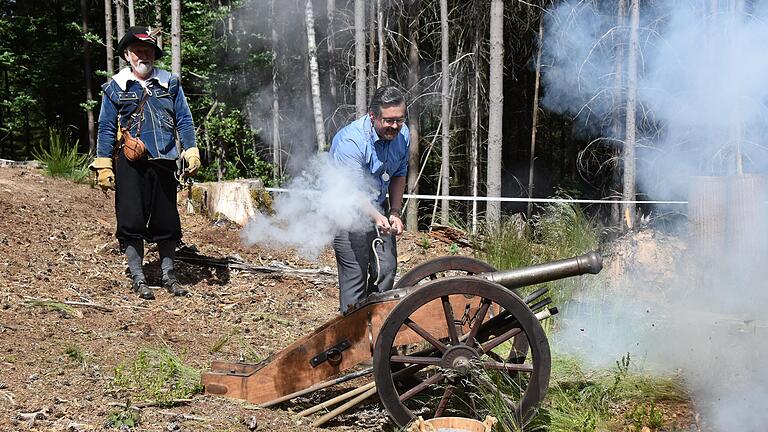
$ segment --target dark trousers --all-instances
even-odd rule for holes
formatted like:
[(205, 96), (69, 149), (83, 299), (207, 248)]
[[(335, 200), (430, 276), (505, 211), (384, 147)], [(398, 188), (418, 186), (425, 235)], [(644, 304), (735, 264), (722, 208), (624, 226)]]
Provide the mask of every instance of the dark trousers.
[[(340, 312), (345, 313), (349, 307), (366, 299), (371, 293), (391, 290), (394, 284), (397, 267), (397, 251), (395, 235), (381, 235), (383, 244), (377, 248), (377, 254), (373, 253), (372, 244), (376, 236), (375, 228), (365, 232), (343, 232), (335, 236), (333, 246), (336, 258), (339, 279), (340, 299)], [(378, 285), (376, 283), (379, 268), (381, 273)], [(376, 256), (378, 254), (378, 266)]]
[(134, 162), (129, 162), (121, 150), (115, 164), (115, 180), (116, 184), (115, 205), (117, 224), (116, 236), (124, 250), (126, 240), (143, 240), (155, 243), (167, 240), (180, 240), (182, 236), (180, 220), (176, 204), (177, 182), (174, 177), (176, 166), (175, 161), (167, 160), (149, 161), (146, 157)]

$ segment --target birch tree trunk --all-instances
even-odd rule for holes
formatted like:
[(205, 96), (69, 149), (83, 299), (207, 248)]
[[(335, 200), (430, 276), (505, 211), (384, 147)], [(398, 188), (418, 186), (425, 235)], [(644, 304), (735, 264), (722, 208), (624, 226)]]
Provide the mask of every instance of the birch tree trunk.
[[(96, 134), (94, 114), (93, 109), (89, 104), (93, 99), (91, 71), (92, 67), (90, 58), (91, 54), (90, 43), (87, 38), (83, 37), (83, 56), (85, 77), (86, 97), (86, 101), (89, 105), (87, 111), (88, 132), (89, 146), (89, 153), (94, 156), (96, 149)], [(88, 0), (81, 0), (82, 28), (84, 35), (88, 33)]]
[[(481, 60), (480, 53), (480, 26), (475, 26), (473, 45), (473, 59), (474, 67), (470, 77), (469, 100), (470, 139), (469, 158), (469, 179), (471, 195), (474, 199), (478, 196), (479, 174), (478, 170), (479, 166), (478, 162), (479, 138), (479, 102), (480, 64)], [(470, 226), (473, 234), (477, 233), (477, 201), (473, 200), (471, 205), (470, 220)]]
[(368, 38), (369, 42), (368, 63), (369, 70), (368, 71), (368, 94), (373, 95), (376, 88), (376, 35), (375, 31), (376, 27), (376, 10), (375, 12), (376, 3), (371, 0), (369, 11), (369, 33)]
[(271, 0), (271, 31), (272, 47), (271, 51), (272, 57), (272, 136), (273, 158), (273, 180), (275, 186), (279, 185), (281, 181), (283, 172), (282, 163), (282, 154), (280, 134), (279, 90), (278, 81), (278, 64), (277, 49), (278, 45), (277, 18), (275, 7), (276, 0)]
[(171, 61), (172, 65), (171, 68), (173, 73), (180, 75), (181, 73), (181, 41), (180, 8), (180, 0), (171, 0), (171, 54), (172, 58)]
[[(409, 168), (407, 178), (407, 189), (410, 194), (418, 194), (418, 176), (420, 157), (420, 123), (421, 105), (418, 99), (421, 92), (419, 80), (420, 76), (419, 30), (419, 23), (418, 19), (420, 0), (416, 0), (411, 7), (411, 16), (413, 21), (409, 27), (409, 59), (408, 82), (411, 103), (409, 117), (410, 142), (409, 153)], [(409, 231), (418, 232), (418, 199), (412, 198), (407, 201), (408, 205), (406, 212), (406, 226)]]
[[(625, 80), (624, 73), (625, 50), (626, 30), (625, 32), (627, 0), (619, 0), (617, 11), (616, 34), (614, 38), (616, 50), (616, 61), (614, 71), (614, 88), (613, 92), (615, 101), (623, 101)], [(613, 109), (611, 131), (611, 137), (615, 140), (616, 144), (613, 152), (615, 161), (612, 177), (612, 184), (616, 192), (623, 190), (622, 179), (622, 171), (620, 162), (622, 153), (620, 139), (623, 135), (622, 110), (621, 102), (617, 102)], [(618, 227), (622, 225), (621, 206), (618, 202), (611, 204), (611, 226)]]
[(104, 16), (105, 22), (105, 35), (106, 57), (106, 70), (109, 77), (114, 76), (114, 61), (113, 32), (114, 34), (112, 15), (112, 0), (104, 0), (104, 4), (105, 12)]
[[(162, 13), (161, 0), (155, 0), (154, 4), (155, 12), (155, 28), (162, 29)], [(157, 33), (157, 43), (161, 50), (163, 47), (163, 43), (162, 32)]]
[(377, 29), (377, 35), (379, 52), (377, 80), (377, 87), (380, 87), (384, 85), (388, 85), (387, 66), (387, 56), (385, 38), (385, 34), (386, 24), (384, 20), (384, 13), (382, 5), (382, 0), (377, 0), (377, 20), (378, 24)]
[[(635, 147), (636, 143), (636, 108), (637, 86), (637, 70), (639, 39), (639, 0), (631, 0), (630, 7), (630, 31), (627, 70), (627, 95), (626, 118), (626, 134), (623, 157), (624, 161), (623, 196), (623, 201), (634, 201), (636, 197), (635, 187), (636, 165)], [(636, 205), (632, 203), (626, 202), (622, 205), (622, 210), (625, 221), (624, 230), (634, 230)]]
[[(539, 24), (538, 45), (538, 49), (536, 58), (534, 96), (533, 104), (530, 154), (528, 184), (528, 200), (532, 199), (534, 187), (534, 172), (536, 141), (536, 137), (538, 125), (539, 107), (539, 98), (541, 67), (541, 59), (543, 46), (544, 28), (544, 15), (542, 14)], [(533, 202), (529, 201), (527, 207), (527, 218), (530, 220), (533, 208)]]
[(135, 26), (136, 25), (135, 20), (135, 16), (134, 1), (132, 0), (127, 0), (128, 11), (129, 17), (129, 27)]
[[(489, 69), (490, 76), (489, 81), (489, 114), (487, 168), (487, 197), (501, 197), (502, 126), (503, 114), (503, 59), (504, 55), (503, 34), (503, 17), (504, 7), (503, 0), (491, 0), (490, 13), (490, 60)], [(488, 201), (486, 215), (487, 221), (494, 226), (498, 226), (500, 220), (501, 206), (499, 201)]]
[(366, 80), (365, 35), (364, 29), (365, 23), (365, 0), (355, 0), (354, 6), (355, 8), (355, 17), (354, 21), (355, 29), (355, 62), (356, 76), (355, 83), (356, 93), (355, 91), (356, 116), (359, 118), (367, 112), (367, 107), (366, 88), (367, 84)]
[[(116, 7), (115, 14), (116, 24), (117, 38), (118, 42), (121, 40), (125, 33), (125, 21), (123, 0), (114, 0)], [(126, 64), (122, 57), (122, 53), (116, 53), (119, 59), (118, 61), (119, 69), (125, 68)]]
[(336, 72), (335, 34), (335, 0), (327, 0), (327, 11), (328, 27), (327, 46), (329, 62), (329, 66), (328, 70), (329, 76), (331, 97), (334, 105), (338, 105), (337, 91), (336, 87), (337, 83)]
[(319, 73), (317, 59), (317, 49), (315, 39), (314, 18), (312, 0), (307, 0), (305, 7), (305, 14), (307, 33), (307, 39), (308, 57), (310, 73), (310, 79), (313, 113), (315, 130), (317, 149), (318, 153), (324, 151), (325, 147), (325, 134), (324, 123), (320, 93)]
[[(450, 86), (448, 24), (448, 9), (447, 0), (440, 0), (441, 42), (441, 70), (442, 74), (441, 97), (441, 118), (442, 126), (441, 135), (442, 141), (441, 168), (441, 179), (442, 185), (441, 194), (445, 196), (450, 195)], [(449, 201), (446, 197), (441, 200), (440, 224), (447, 225), (449, 222)]]

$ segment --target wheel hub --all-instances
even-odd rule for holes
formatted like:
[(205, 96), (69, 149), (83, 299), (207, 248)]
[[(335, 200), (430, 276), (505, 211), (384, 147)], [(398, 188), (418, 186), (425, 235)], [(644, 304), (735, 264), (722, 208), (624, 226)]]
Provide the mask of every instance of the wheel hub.
[(441, 368), (452, 370), (462, 375), (465, 375), (469, 373), (471, 368), (471, 360), (479, 358), (479, 356), (476, 350), (466, 345), (458, 345), (449, 348), (443, 355), (441, 362)]

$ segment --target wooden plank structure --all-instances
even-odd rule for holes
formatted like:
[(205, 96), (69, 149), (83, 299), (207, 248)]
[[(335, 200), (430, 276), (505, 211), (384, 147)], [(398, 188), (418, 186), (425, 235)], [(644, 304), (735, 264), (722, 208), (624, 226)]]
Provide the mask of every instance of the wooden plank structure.
[[(573, 258), (511, 270), (486, 272), (490, 265), (464, 257), (444, 257), (422, 264), (403, 276), (399, 285), (390, 291), (373, 295), (345, 315), (335, 318), (259, 364), (215, 362), (201, 377), (206, 393), (240, 399), (267, 406), (361, 375), (362, 371), (332, 380), (328, 380), (372, 358), (375, 380), (360, 394), (349, 394), (343, 398), (356, 397), (317, 421), (315, 425), (322, 424), (331, 417), (377, 392), (394, 421), (404, 427), (414, 418), (414, 414), (403, 402), (444, 380), (449, 384), (434, 415), (438, 418), (453, 395), (450, 374), (473, 376), (473, 362), (508, 373), (525, 373), (531, 376), (518, 404), (510, 399), (508, 405), (524, 421), (545, 395), (550, 373), (549, 345), (538, 320), (556, 313), (556, 309), (543, 310), (539, 315), (533, 312), (545, 308), (551, 299), (539, 300), (547, 289), (541, 288), (524, 300), (511, 291), (517, 288), (588, 273), (596, 274), (602, 269), (602, 259), (595, 251)], [(506, 360), (485, 355), (505, 342), (516, 340), (518, 336), (524, 338), (530, 349), (528, 358), (509, 355)], [(394, 381), (430, 367), (437, 372), (402, 393), (394, 386)], [(404, 345), (419, 352), (399, 354)]]
[[(385, 319), (400, 299), (415, 288), (411, 287), (388, 292), (385, 299), (373, 297), (363, 305), (346, 315), (335, 318), (258, 365), (239, 363), (213, 362), (210, 371), (202, 374), (202, 382), (207, 393), (246, 400), (256, 404), (262, 404), (322, 382), (371, 358), (378, 333)], [(418, 310), (412, 319), (428, 332), (439, 338), (448, 337), (448, 330), (444, 320), (442, 303), (438, 300), (430, 302)], [(460, 310), (471, 315), (479, 308), (479, 299), (451, 298), (453, 310)], [(409, 328), (402, 328), (396, 339), (397, 346), (421, 342), (424, 340)], [(345, 349), (332, 352), (330, 358), (314, 366), (311, 359), (330, 351), (341, 344), (349, 345)]]

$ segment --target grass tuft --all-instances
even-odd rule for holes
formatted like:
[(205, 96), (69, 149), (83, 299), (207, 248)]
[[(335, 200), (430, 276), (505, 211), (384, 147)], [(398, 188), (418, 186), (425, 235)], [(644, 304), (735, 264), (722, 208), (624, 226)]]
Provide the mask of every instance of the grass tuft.
[(83, 182), (87, 181), (89, 174), (87, 163), (89, 158), (87, 154), (79, 154), (77, 151), (79, 140), (73, 140), (71, 132), (68, 128), (52, 127), (49, 130), (49, 140), (47, 149), (42, 146), (33, 152), (33, 157), (44, 165), (44, 170), (49, 176), (66, 178), (78, 182)]
[(183, 360), (168, 348), (145, 348), (140, 351), (135, 359), (119, 364), (115, 370), (114, 386), (121, 390), (136, 394), (137, 398), (155, 402), (162, 406), (173, 405), (175, 400), (187, 399), (203, 390), (200, 381), (200, 374), (198, 370), (184, 364)]

